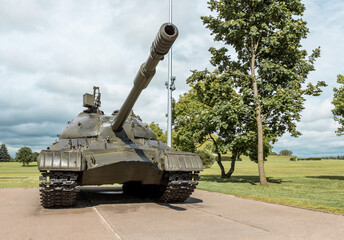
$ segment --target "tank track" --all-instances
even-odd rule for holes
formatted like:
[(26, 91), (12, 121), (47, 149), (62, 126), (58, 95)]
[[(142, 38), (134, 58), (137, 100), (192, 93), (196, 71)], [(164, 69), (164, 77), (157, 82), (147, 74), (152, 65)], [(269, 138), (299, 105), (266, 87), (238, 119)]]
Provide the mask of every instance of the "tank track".
[(168, 182), (165, 190), (158, 200), (161, 202), (170, 203), (183, 202), (190, 197), (190, 196), (198, 184), (199, 176), (198, 177), (198, 172), (193, 173), (189, 172), (171, 172), (168, 177)]
[(75, 188), (77, 184), (78, 173), (62, 172), (42, 172), (42, 176), (40, 176), (40, 180), (43, 180), (40, 184), (40, 196), (41, 204), (44, 208), (61, 207), (69, 207), (75, 205), (76, 201), (77, 193)]

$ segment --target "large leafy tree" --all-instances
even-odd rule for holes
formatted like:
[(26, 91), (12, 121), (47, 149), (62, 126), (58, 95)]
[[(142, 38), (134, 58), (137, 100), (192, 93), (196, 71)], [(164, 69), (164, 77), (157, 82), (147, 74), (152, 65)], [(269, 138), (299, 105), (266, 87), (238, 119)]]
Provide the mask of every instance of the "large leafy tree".
[[(309, 30), (306, 26), (306, 22), (301, 18), (305, 8), (300, 0), (210, 0), (208, 4), (211, 11), (216, 12), (215, 16), (210, 15), (201, 17), (206, 27), (210, 29), (215, 41), (221, 41), (226, 46), (218, 49), (209, 48), (212, 55), (211, 62), (215, 69), (212, 73), (208, 71), (194, 72), (188, 82), (198, 89), (204, 89), (206, 99), (223, 99), (235, 96), (241, 108), (232, 110), (238, 115), (238, 119), (241, 124), (233, 135), (239, 146), (250, 148), (249, 155), (257, 160), (261, 185), (267, 185), (264, 169), (264, 143), (269, 148), (269, 142), (274, 142), (287, 131), (296, 137), (301, 134), (296, 128), (296, 122), (300, 120), (300, 113), (304, 108), (305, 95), (319, 95), (321, 91), (319, 87), (327, 85), (323, 82), (319, 82), (315, 85), (308, 83), (307, 87), (302, 89), (309, 73), (314, 70), (314, 62), (320, 55), (320, 48), (315, 49), (310, 56), (301, 47), (300, 41), (305, 38)], [(207, 95), (207, 86), (215, 85), (217, 81), (219, 88), (218, 94), (223, 96), (214, 97)], [(229, 82), (230, 86), (227, 94), (220, 89)], [(237, 53), (232, 57), (228, 51), (229, 47)], [(230, 125), (232, 118), (228, 118), (228, 125)], [(240, 152), (245, 152), (239, 147)], [(253, 145), (256, 150), (252, 150)]]
[(334, 95), (332, 103), (334, 105), (334, 109), (332, 111), (334, 118), (340, 125), (337, 131), (336, 130), (337, 135), (343, 135), (344, 133), (344, 76), (342, 75), (338, 75), (337, 78), (337, 83), (341, 85), (340, 86), (339, 88), (334, 88)]
[(167, 143), (167, 133), (165, 132), (160, 128), (159, 124), (155, 123), (156, 122), (152, 122), (149, 124), (149, 128), (156, 134), (157, 138), (157, 140), (161, 141), (165, 143)]
[(197, 147), (206, 141), (206, 137), (209, 133), (213, 133), (214, 129), (209, 129), (206, 124), (205, 118), (208, 116), (206, 106), (197, 100), (197, 97), (193, 90), (188, 91), (190, 92), (185, 93), (179, 98), (178, 102), (174, 105), (173, 112), (173, 116), (174, 133), (173, 144), (175, 149), (182, 151), (195, 152)]
[(32, 151), (29, 147), (21, 147), (16, 154), (16, 161), (18, 162), (22, 162), (23, 166), (28, 165), (32, 160), (33, 162)]
[(9, 162), (11, 159), (10, 154), (9, 156), (8, 150), (5, 144), (1, 144), (0, 151), (0, 162)]
[[(188, 143), (193, 146), (197, 143), (201, 144), (208, 139), (213, 141), (214, 152), (218, 155), (217, 161), (221, 170), (221, 176), (228, 179), (234, 172), (236, 160), (243, 154), (248, 155), (253, 161), (257, 161), (255, 125), (250, 122), (248, 117), (250, 108), (243, 104), (242, 98), (232, 87), (232, 79), (225, 74), (211, 74), (208, 70), (198, 72), (194, 71), (193, 75), (188, 80), (188, 82), (198, 82), (190, 84), (192, 88), (189, 92), (184, 94), (175, 105), (175, 130), (180, 140), (176, 143), (180, 142), (184, 144)], [(232, 153), (231, 162), (231, 166), (228, 172), (226, 173), (221, 161), (221, 154), (229, 151)], [(267, 140), (264, 144), (265, 150), (265, 157), (269, 153), (271, 146)]]
[[(229, 98), (224, 101), (216, 101), (211, 97), (206, 97), (217, 95), (210, 92), (212, 91), (216, 92), (220, 85), (218, 82), (211, 82), (216, 85), (211, 86), (207, 86), (199, 84), (188, 92), (181, 96), (175, 105), (174, 112), (174, 127), (175, 135), (174, 144), (176, 144), (177, 149), (187, 151), (194, 151), (198, 147), (208, 140), (211, 140), (213, 144), (213, 150), (217, 155), (217, 162), (220, 167), (222, 177), (230, 177), (233, 172), (234, 172), (235, 160), (240, 157), (240, 154), (232, 154), (232, 164), (230, 169), (227, 174), (221, 160), (222, 154), (231, 151), (235, 153), (234, 149), (230, 147), (232, 143), (235, 128), (239, 127), (238, 120), (233, 114), (233, 108), (240, 108), (241, 105), (237, 105), (235, 97)], [(231, 123), (227, 120), (232, 118)], [(221, 133), (220, 137), (217, 136)]]

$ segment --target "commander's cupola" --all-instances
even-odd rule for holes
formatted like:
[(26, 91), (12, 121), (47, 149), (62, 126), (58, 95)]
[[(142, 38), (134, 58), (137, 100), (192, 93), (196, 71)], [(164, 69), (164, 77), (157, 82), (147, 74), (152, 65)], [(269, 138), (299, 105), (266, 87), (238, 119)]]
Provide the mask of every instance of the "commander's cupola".
[(105, 114), (99, 108), (101, 105), (101, 94), (99, 88), (99, 87), (94, 86), (93, 89), (94, 90), (93, 95), (88, 93), (85, 93), (83, 96), (83, 107), (86, 107), (89, 108), (83, 111), (85, 113), (90, 113)]

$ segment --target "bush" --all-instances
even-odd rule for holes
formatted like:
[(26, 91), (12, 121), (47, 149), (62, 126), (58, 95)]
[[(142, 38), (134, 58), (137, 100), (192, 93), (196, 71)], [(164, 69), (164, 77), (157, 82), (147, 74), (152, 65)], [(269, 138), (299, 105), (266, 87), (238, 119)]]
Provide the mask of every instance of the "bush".
[(288, 150), (281, 150), (279, 154), (279, 155), (284, 156), (292, 156), (293, 152), (292, 154), (292, 151)]
[(298, 158), (296, 157), (292, 157), (291, 156), (290, 161), (298, 161)]
[(203, 163), (204, 168), (208, 168), (212, 166), (215, 161), (215, 157), (210, 153), (204, 150), (197, 150), (196, 152), (200, 157)]

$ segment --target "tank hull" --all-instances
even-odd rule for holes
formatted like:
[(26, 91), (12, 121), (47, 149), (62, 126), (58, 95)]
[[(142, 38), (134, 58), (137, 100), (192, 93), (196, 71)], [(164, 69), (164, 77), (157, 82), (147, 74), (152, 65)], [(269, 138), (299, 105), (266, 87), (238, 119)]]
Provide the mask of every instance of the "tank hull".
[(81, 185), (93, 185), (112, 184), (117, 183), (122, 184), (126, 182), (133, 182), (131, 181), (140, 182), (143, 184), (160, 184), (163, 175), (163, 171), (162, 171), (155, 165), (151, 163), (147, 163), (136, 161), (123, 161), (87, 170), (82, 172)]

